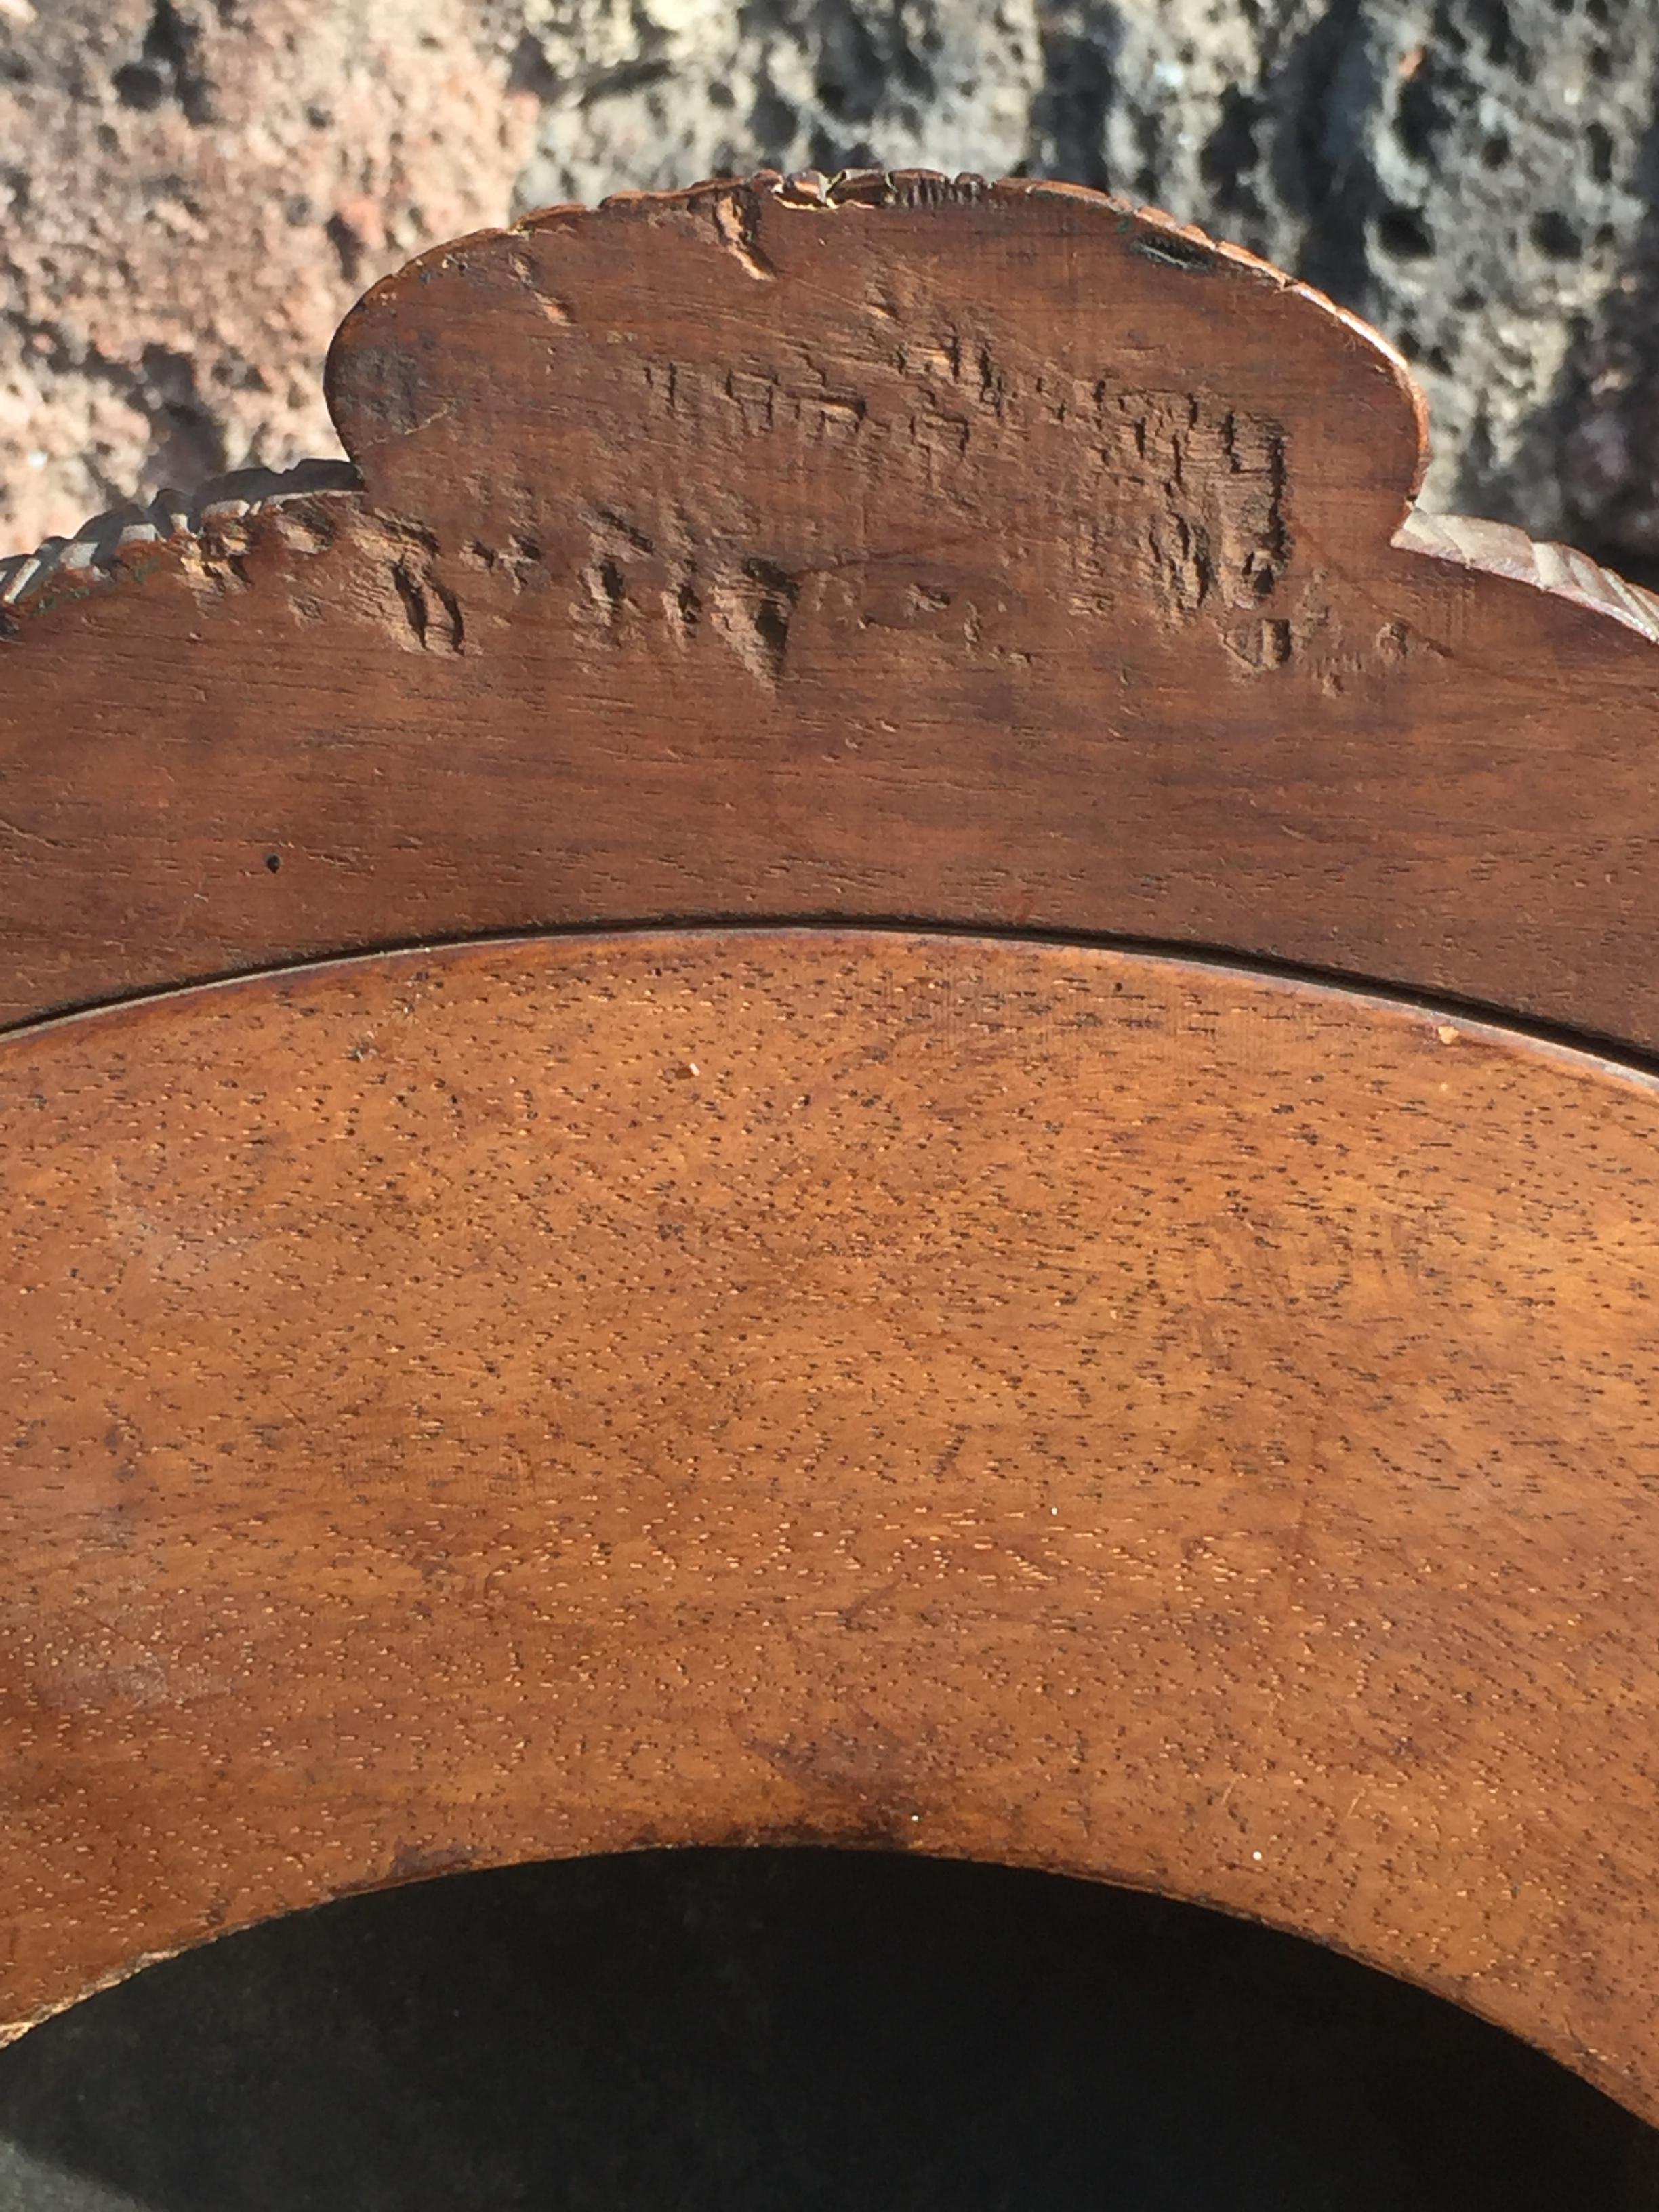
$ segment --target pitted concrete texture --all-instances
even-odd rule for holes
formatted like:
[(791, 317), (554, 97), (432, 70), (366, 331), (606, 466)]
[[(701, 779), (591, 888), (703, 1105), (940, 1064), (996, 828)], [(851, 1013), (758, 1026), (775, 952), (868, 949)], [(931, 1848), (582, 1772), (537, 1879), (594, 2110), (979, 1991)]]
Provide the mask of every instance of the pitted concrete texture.
[(66, 530), (119, 499), (191, 486), (226, 469), (338, 453), (319, 392), (321, 357), (343, 309), (372, 278), (432, 242), (500, 220), (533, 141), (537, 102), (507, 90), (507, 66), (469, 0), (0, 0), (0, 538), (7, 552)]
[(1380, 324), (1413, 358), (1432, 399), (1437, 453), (1425, 503), (1513, 520), (1639, 569), (1659, 559), (1659, 11), (1650, 0), (0, 0), (0, 550), (15, 550), (124, 498), (250, 464), (275, 467), (336, 451), (318, 389), (321, 355), (340, 312), (367, 283), (426, 245), (540, 204), (754, 168), (883, 165), (1047, 173), (1109, 186), (1253, 246)]

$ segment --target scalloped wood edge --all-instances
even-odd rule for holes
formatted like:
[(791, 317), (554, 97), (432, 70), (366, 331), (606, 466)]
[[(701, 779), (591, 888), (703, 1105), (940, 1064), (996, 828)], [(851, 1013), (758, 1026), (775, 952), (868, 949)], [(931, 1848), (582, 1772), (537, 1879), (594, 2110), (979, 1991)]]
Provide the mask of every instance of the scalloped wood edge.
[(1577, 549), (1552, 541), (1534, 540), (1517, 526), (1461, 516), (1432, 514), (1413, 508), (1394, 541), (1403, 549), (1559, 596), (1630, 628), (1651, 642), (1659, 643), (1659, 596), (1599, 564)]
[[(351, 463), (311, 460), (284, 471), (245, 471), (207, 481), (190, 498), (166, 489), (148, 507), (121, 507), (91, 516), (70, 538), (50, 538), (33, 552), (0, 558), (0, 608), (21, 606), (61, 580), (77, 588), (120, 582), (131, 573), (125, 557), (144, 547), (176, 539), (202, 540), (228, 525), (244, 524), (276, 505), (321, 492), (358, 492), (362, 487)], [(1517, 526), (1468, 517), (1426, 514), (1414, 507), (1394, 540), (1402, 549), (1556, 594), (1633, 629), (1650, 641), (1659, 643), (1659, 597), (1565, 544), (1534, 539)]]
[[(249, 468), (208, 481), (188, 496), (165, 489), (147, 505), (127, 504), (92, 516), (70, 538), (51, 538), (32, 551), (0, 558), (0, 609), (20, 605), (61, 575), (80, 584), (120, 581), (123, 554), (173, 537), (200, 536), (206, 524), (241, 520), (271, 503), (313, 491), (361, 489), (351, 463), (309, 459), (282, 472)], [(1559, 594), (1659, 641), (1659, 598), (1568, 545), (1534, 540), (1515, 526), (1419, 511), (1413, 503), (1395, 541), (1407, 550)], [(1417, 397), (1425, 440), (1418, 483), (1427, 459), (1428, 410), (1408, 366), (1382, 333), (1313, 287), (1291, 276), (1237, 244), (1217, 238), (1154, 207), (1051, 179), (1020, 179), (1019, 185), (1032, 191), (1074, 193), (1102, 201), (1148, 228), (1147, 251), (1163, 250), (1175, 267), (1213, 257), (1259, 274), (1342, 321), (1395, 361)], [(969, 198), (994, 189), (984, 177), (964, 173), (868, 170), (759, 172), (749, 181), (787, 206), (817, 210), (890, 206), (926, 201), (943, 191)], [(443, 244), (412, 266), (440, 262), (473, 240), (515, 236), (584, 209), (566, 203), (530, 212), (509, 227)], [(670, 204), (685, 197), (680, 191), (613, 193), (599, 204), (607, 209)], [(401, 284), (404, 271), (386, 282)]]
[(182, 540), (202, 540), (285, 502), (325, 492), (359, 490), (357, 473), (348, 461), (304, 460), (283, 472), (250, 467), (208, 480), (188, 495), (164, 488), (149, 504), (127, 503), (91, 516), (70, 538), (50, 537), (33, 552), (0, 558), (0, 610), (24, 606), (36, 594), (45, 596), (61, 580), (78, 588), (119, 583), (131, 575), (131, 556), (150, 546)]

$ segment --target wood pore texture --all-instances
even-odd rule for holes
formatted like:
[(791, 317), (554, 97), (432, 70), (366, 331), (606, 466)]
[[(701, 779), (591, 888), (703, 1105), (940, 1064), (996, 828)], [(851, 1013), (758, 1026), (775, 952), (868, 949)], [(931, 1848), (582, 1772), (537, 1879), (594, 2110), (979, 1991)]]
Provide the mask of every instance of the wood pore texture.
[(1, 1358), (15, 1387), (0, 1618), (7, 1798), (0, 1872), (10, 2016), (27, 2018), (155, 1954), (316, 1898), (446, 1868), (652, 1844), (807, 1838), (1012, 1860), (1159, 1888), (1308, 1932), (1475, 2006), (1650, 2112), (1659, 2076), (1655, 1584), (1659, 1577), (1653, 1083), (1559, 1049), (1339, 993), (1114, 951), (818, 932), (540, 940), (331, 964), (74, 1018), (14, 1038), (5, 1054)]
[(329, 389), (360, 482), (118, 528), (0, 572), (0, 2014), (16, 2031), (155, 1956), (321, 1898), (465, 1866), (662, 1844), (798, 1838), (1000, 1859), (1159, 1889), (1329, 1942), (1488, 2014), (1659, 2121), (1659, 1420), (1656, 1279), (1659, 605), (1558, 548), (1409, 511), (1423, 428), (1405, 370), (1369, 332), (1250, 258), (1092, 193), (914, 176), (759, 180), (550, 214), (442, 250), (368, 294), (336, 342)]

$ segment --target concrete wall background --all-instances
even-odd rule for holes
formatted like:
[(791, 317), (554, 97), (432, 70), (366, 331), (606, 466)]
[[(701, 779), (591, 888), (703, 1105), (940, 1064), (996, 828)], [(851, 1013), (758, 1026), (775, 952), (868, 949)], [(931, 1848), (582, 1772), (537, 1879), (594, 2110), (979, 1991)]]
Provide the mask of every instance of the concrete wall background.
[(0, 547), (15, 550), (121, 499), (252, 463), (276, 467), (335, 450), (318, 389), (321, 356), (338, 316), (362, 286), (427, 244), (544, 203), (769, 166), (911, 165), (1061, 175), (1154, 202), (1262, 251), (1381, 325), (1413, 358), (1433, 401), (1437, 454), (1428, 503), (1517, 520), (1643, 573), (1659, 558), (1659, 11), (1651, 0), (0, 0)]

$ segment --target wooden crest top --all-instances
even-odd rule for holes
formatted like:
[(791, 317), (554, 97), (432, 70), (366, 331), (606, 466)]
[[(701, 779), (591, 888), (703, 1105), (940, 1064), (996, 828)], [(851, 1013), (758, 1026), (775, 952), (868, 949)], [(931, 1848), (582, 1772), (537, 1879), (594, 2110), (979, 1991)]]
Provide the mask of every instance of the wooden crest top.
[(352, 461), (191, 512), (173, 501), (9, 567), (0, 675), (0, 1017), (7, 1019), (325, 952), (507, 930), (650, 920), (841, 916), (1086, 933), (1218, 948), (1430, 990), (1650, 1047), (1659, 1044), (1659, 935), (1651, 906), (1656, 603), (1578, 557), (1490, 527), (1408, 516), (1424, 450), (1420, 405), (1400, 360), (1349, 317), (1243, 253), (1090, 191), (1048, 185), (878, 175), (726, 184), (550, 212), (437, 251), (375, 289), (346, 319), (329, 365), (331, 400)]

